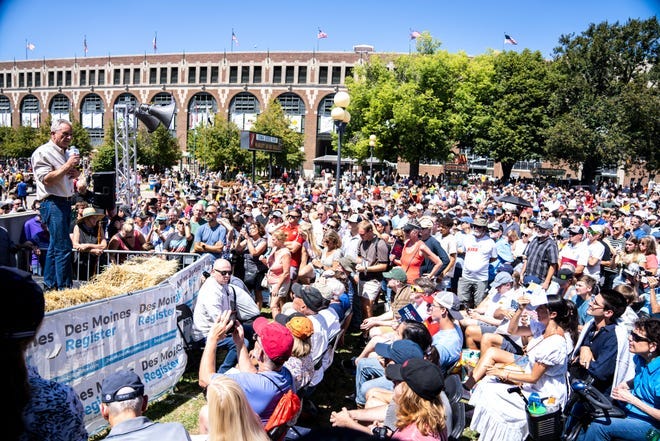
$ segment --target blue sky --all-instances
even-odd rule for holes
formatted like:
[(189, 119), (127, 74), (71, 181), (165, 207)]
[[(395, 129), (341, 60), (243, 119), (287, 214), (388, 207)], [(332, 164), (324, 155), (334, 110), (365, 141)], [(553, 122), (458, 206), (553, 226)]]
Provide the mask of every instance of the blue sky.
[[(459, 1), (435, 0), (351, 0), (318, 1), (310, 0), (253, 1), (191, 0), (182, 1), (122, 0), (104, 1), (0, 0), (0, 60), (25, 60), (27, 42), (35, 46), (28, 54), (29, 59), (83, 57), (83, 41), (86, 35), (89, 56), (99, 56), (153, 53), (152, 41), (156, 32), (158, 53), (227, 52), (232, 51), (231, 36), (233, 29), (239, 42), (233, 46), (233, 51), (351, 51), (355, 44), (372, 44), (377, 52), (408, 52), (411, 46), (410, 30), (427, 31), (442, 43), (441, 48), (453, 53), (462, 50), (471, 55), (483, 53), (488, 49), (537, 50), (549, 58), (561, 34), (582, 33), (590, 23), (625, 21), (630, 18), (649, 18), (660, 13), (660, 0), (530, 0), (517, 2), (488, 0)], [(503, 45), (505, 32), (518, 41), (518, 46)], [(325, 39), (317, 39), (319, 28), (329, 36)]]

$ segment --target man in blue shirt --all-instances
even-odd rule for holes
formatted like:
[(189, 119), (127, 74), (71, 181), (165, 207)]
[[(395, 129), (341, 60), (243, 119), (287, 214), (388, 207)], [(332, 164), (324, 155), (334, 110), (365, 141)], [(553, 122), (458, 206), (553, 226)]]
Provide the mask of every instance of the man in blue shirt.
[(208, 205), (205, 210), (206, 223), (200, 226), (195, 233), (193, 249), (195, 253), (206, 254), (211, 254), (216, 259), (221, 257), (225, 244), (227, 232), (226, 228), (218, 222), (218, 208), (214, 205)]
[(591, 298), (587, 312), (593, 319), (585, 324), (574, 350), (571, 367), (571, 376), (583, 379), (590, 377), (594, 380), (593, 385), (608, 397), (611, 390), (617, 363), (618, 345), (617, 336), (615, 331), (617, 319), (622, 315), (626, 308), (626, 301), (622, 294), (613, 290), (603, 290), (601, 293)]

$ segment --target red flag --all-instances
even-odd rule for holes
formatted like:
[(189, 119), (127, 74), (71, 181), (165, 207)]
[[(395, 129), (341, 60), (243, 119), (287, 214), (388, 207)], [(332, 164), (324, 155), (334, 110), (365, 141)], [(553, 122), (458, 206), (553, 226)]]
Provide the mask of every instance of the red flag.
[(328, 38), (328, 34), (324, 32), (319, 28), (317, 36), (318, 39), (321, 39)]

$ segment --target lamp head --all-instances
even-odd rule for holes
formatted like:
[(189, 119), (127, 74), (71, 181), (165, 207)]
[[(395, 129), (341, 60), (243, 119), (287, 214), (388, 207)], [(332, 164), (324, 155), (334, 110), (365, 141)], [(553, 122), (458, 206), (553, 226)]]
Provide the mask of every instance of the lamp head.
[(331, 110), (331, 116), (333, 120), (338, 121), (344, 121), (346, 110), (341, 107), (336, 107)]
[(341, 91), (343, 92), (337, 92), (334, 97), (334, 103), (336, 106), (346, 108), (350, 103), (350, 95), (346, 92)]

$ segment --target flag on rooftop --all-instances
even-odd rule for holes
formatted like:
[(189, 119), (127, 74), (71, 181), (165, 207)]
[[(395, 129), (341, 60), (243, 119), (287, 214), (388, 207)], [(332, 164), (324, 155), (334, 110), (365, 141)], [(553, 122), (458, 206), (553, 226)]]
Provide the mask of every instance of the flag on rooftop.
[(318, 30), (317, 39), (321, 39), (328, 38), (328, 34), (324, 32), (319, 28)]
[(26, 46), (27, 49), (31, 51), (34, 51), (36, 47), (35, 46), (33, 43), (27, 43)]
[(86, 39), (86, 35), (84, 38), (83, 45), (83, 49), (85, 56), (86, 56), (88, 52), (88, 48)]
[(157, 33), (155, 33), (153, 40), (153, 49), (155, 53), (157, 50)]
[(413, 40), (415, 40), (421, 36), (421, 33), (415, 30), (413, 30), (411, 29), (410, 35), (410, 39)]
[(518, 44), (517, 41), (507, 34), (505, 34), (504, 44), (509, 44), (516, 45)]
[(237, 37), (233, 30), (232, 31), (232, 38), (231, 36), (232, 41), (236, 43), (237, 47), (239, 44), (239, 42)]

